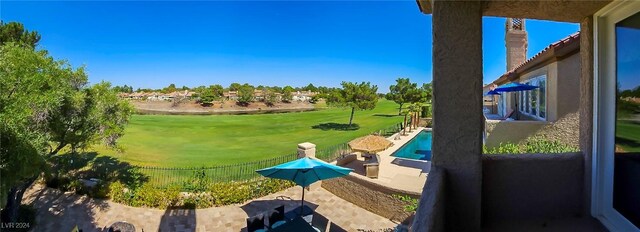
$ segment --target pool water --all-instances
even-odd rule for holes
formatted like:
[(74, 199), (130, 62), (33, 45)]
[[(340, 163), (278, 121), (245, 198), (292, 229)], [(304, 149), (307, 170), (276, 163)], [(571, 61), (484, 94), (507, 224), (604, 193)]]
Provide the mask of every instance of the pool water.
[(430, 161), (431, 159), (432, 134), (430, 131), (421, 131), (418, 135), (404, 145), (398, 150), (393, 153), (392, 156), (400, 158), (412, 159), (417, 160), (423, 160)]

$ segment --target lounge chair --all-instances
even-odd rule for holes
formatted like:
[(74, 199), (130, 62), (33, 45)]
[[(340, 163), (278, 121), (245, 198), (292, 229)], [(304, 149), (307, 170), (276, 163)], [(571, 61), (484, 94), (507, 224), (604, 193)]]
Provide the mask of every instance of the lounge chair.
[(264, 232), (266, 231), (265, 227), (264, 218), (262, 214), (261, 214), (246, 219), (247, 223), (247, 231), (250, 232)]

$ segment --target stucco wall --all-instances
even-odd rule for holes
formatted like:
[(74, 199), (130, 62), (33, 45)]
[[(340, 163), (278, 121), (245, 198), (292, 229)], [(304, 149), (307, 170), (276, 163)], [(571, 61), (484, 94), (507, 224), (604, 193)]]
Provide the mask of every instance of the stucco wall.
[(561, 143), (572, 146), (572, 147), (579, 148), (579, 132), (580, 120), (579, 113), (573, 112), (574, 113), (569, 113), (560, 118), (558, 121), (546, 125), (535, 133), (533, 136), (541, 136), (547, 138), (548, 140), (561, 142)]
[(481, 193), (482, 169), (481, 161), (483, 128), (482, 97), (483, 76), (482, 69), (482, 1), (458, 1), (436, 0), (433, 4), (433, 15), (432, 19), (433, 37), (433, 129), (432, 163), (446, 169), (447, 175), (446, 184), (448, 189), (446, 201), (445, 218), (448, 229), (454, 231), (477, 231), (481, 229), (481, 203), (478, 197)]
[(419, 198), (420, 194), (416, 193), (412, 193), (394, 189), (364, 180), (356, 177), (352, 174), (341, 178), (336, 178), (322, 181), (322, 187), (339, 197), (367, 210), (396, 222), (406, 224), (411, 224), (407, 220), (412, 214), (404, 210), (404, 202), (393, 197), (394, 194), (410, 196), (414, 198)]
[(446, 181), (446, 173), (443, 169), (436, 166), (433, 166), (430, 172), (428, 181), (426, 183), (423, 189), (423, 193), (420, 199), (420, 201), (413, 223), (411, 227), (412, 231), (420, 231), (439, 232), (445, 230), (444, 219), (444, 215), (446, 191), (445, 183)]
[(582, 153), (565, 153), (561, 154), (533, 154), (511, 155), (483, 155), (482, 213), (483, 219), (483, 227), (488, 228), (502, 221), (515, 221), (522, 220), (533, 221), (538, 220), (542, 221), (557, 218), (581, 216), (583, 212), (583, 182), (584, 170)]
[[(580, 24), (581, 37), (580, 38), (581, 75), (580, 86), (579, 121), (579, 138), (580, 148), (584, 155), (585, 176), (584, 181), (585, 189), (591, 189), (592, 162), (593, 120), (593, 92), (594, 88), (593, 81), (593, 62), (594, 58), (593, 47), (593, 17), (585, 17)], [(591, 208), (591, 191), (585, 191), (584, 198), (585, 212), (590, 212)]]
[(559, 120), (553, 123), (538, 121), (509, 121), (487, 120), (485, 127), (486, 132), (485, 145), (490, 148), (498, 146), (502, 143), (520, 143), (525, 142), (527, 138), (540, 136), (552, 141), (558, 141), (565, 144), (579, 149), (579, 136), (580, 118), (578, 113), (571, 113), (564, 116)]
[(520, 143), (524, 141), (529, 137), (535, 134), (548, 124), (547, 122), (537, 121), (507, 121), (491, 120), (487, 120), (485, 128), (486, 132), (485, 145), (490, 148), (496, 147), (500, 145), (500, 143)]
[(578, 112), (580, 100), (580, 83), (581, 75), (580, 71), (581, 67), (580, 55), (577, 53), (559, 61), (558, 62), (558, 99), (557, 101), (558, 119), (562, 119), (565, 115)]

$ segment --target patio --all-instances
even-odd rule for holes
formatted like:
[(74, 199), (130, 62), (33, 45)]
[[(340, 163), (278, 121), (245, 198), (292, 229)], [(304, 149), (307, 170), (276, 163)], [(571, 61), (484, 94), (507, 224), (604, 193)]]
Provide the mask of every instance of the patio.
[[(343, 166), (354, 169), (350, 176), (363, 180), (399, 190), (415, 193), (419, 195), (422, 191), (428, 175), (430, 167), (430, 162), (398, 158), (391, 155), (412, 139), (419, 133), (425, 129), (424, 127), (419, 127), (410, 132), (405, 136), (397, 136), (398, 134), (386, 138), (394, 144), (386, 150), (377, 153), (379, 156), (379, 170), (377, 178), (369, 178), (365, 176), (365, 170), (363, 166), (365, 162), (363, 158), (359, 156), (357, 160), (351, 161)], [(400, 138), (395, 140), (396, 136)]]
[[(234, 205), (202, 209), (170, 209), (164, 210), (156, 209), (131, 207), (105, 200), (98, 200), (70, 193), (64, 193), (54, 189), (46, 188), (42, 185), (36, 183), (25, 194), (23, 204), (33, 204), (38, 211), (35, 219), (40, 223), (35, 226), (34, 231), (70, 231), (76, 225), (84, 231), (102, 231), (106, 227), (118, 221), (126, 221), (133, 224), (137, 230), (154, 231), (245, 231), (247, 217), (259, 214), (280, 205), (285, 205), (285, 211), (289, 211), (300, 205), (301, 187), (295, 187), (251, 201), (241, 205)], [(361, 208), (334, 195), (322, 188), (318, 188), (308, 192), (305, 196), (305, 204), (315, 208), (315, 212), (327, 218), (331, 224), (331, 228), (347, 231), (380, 231), (384, 229), (396, 227), (396, 223)]]

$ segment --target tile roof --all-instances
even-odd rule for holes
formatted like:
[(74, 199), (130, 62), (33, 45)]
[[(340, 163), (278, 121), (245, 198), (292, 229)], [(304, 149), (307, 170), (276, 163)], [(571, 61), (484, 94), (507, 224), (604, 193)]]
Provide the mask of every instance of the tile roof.
[(525, 71), (529, 68), (536, 64), (547, 60), (545, 56), (555, 51), (573, 44), (578, 43), (578, 49), (579, 47), (579, 41), (580, 33), (579, 31), (551, 44), (533, 56), (511, 70), (510, 70), (491, 83), (492, 84), (501, 84), (501, 82), (506, 81), (518, 73), (521, 73)]

